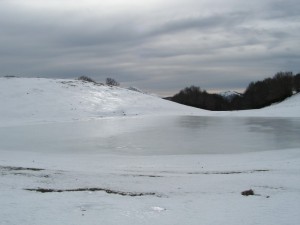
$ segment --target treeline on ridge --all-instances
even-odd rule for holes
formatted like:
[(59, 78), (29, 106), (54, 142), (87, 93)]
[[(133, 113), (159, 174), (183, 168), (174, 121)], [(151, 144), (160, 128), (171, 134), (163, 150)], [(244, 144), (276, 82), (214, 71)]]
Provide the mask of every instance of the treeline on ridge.
[(186, 87), (178, 93), (168, 99), (172, 101), (186, 105), (209, 110), (215, 111), (238, 110), (252, 109), (256, 109), (271, 105), (272, 103), (279, 102), (296, 93), (300, 92), (300, 73), (294, 76), (292, 72), (278, 72), (274, 77), (265, 79), (261, 81), (253, 82), (250, 83), (243, 94), (234, 96), (231, 100), (227, 99), (217, 94), (212, 94), (208, 93), (204, 90), (199, 87), (195, 86)]

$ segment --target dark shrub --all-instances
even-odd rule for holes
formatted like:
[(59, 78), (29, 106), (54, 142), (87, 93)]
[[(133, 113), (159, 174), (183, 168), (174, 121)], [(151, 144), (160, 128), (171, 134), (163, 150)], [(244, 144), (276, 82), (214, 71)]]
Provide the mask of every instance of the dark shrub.
[(92, 78), (85, 76), (81, 76), (77, 79), (80, 80), (88, 82), (96, 83)]

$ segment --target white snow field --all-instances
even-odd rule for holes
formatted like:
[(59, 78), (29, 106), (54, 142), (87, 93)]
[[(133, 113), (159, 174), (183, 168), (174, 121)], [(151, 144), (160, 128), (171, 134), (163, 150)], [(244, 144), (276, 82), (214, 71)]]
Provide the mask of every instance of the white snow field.
[[(27, 78), (0, 78), (0, 225), (61, 225), (136, 224), (193, 225), (204, 224), (217, 225), (221, 224), (240, 225), (298, 225), (300, 221), (300, 94), (296, 95), (282, 102), (263, 109), (237, 112), (212, 112), (183, 106), (148, 95), (116, 87), (100, 86), (75, 80), (62, 80)], [(252, 189), (255, 195), (243, 196), (241, 192)]]

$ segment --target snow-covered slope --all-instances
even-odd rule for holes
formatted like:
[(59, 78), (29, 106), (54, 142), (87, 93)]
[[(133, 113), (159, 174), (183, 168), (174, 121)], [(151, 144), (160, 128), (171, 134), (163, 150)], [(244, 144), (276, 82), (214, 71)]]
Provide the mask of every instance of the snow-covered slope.
[(231, 111), (223, 112), (215, 112), (214, 115), (219, 116), (232, 116), (253, 117), (300, 117), (300, 94), (296, 94), (291, 97), (287, 99), (282, 102), (273, 104), (273, 105), (261, 109), (249, 110), (234, 111), (230, 112)]
[(2, 125), (36, 122), (48, 122), (63, 121), (84, 120), (94, 118), (122, 116), (175, 114), (182, 115), (190, 114), (203, 115), (208, 113), (206, 111), (184, 106), (179, 104), (164, 100), (153, 96), (122, 88), (105, 86), (76, 80), (72, 80), (35, 78), (0, 78), (0, 100), (1, 104), (0, 113), (0, 124)]

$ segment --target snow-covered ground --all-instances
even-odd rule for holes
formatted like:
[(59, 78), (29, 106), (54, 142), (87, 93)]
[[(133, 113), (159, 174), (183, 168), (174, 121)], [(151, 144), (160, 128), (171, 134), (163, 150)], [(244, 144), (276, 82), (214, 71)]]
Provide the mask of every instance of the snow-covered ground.
[[(211, 112), (187, 107), (137, 92), (115, 87), (97, 86), (93, 84), (72, 80), (30, 79), (20, 78), (0, 78), (0, 133), (6, 137), (1, 139), (0, 147), (0, 225), (23, 224), (27, 225), (80, 224), (207, 224), (255, 225), (296, 225), (300, 223), (300, 148), (283, 148), (278, 150), (224, 154), (172, 154), (137, 155), (133, 154), (112, 154), (100, 151), (103, 143), (93, 146), (97, 151), (90, 151), (89, 137), (99, 138), (99, 142), (114, 138), (110, 144), (123, 142), (120, 134), (131, 135), (150, 127), (144, 127), (143, 121), (150, 121), (154, 125), (148, 136), (137, 135), (140, 144), (153, 142), (153, 146), (158, 146), (160, 139), (155, 133), (153, 127), (167, 127), (172, 148), (188, 148), (192, 143), (175, 135), (176, 129), (172, 130), (170, 123), (164, 122), (166, 117), (197, 116), (218, 117), (213, 123), (222, 122), (222, 117), (231, 118), (252, 116), (259, 117), (281, 117), (285, 122), (278, 125), (268, 126), (269, 120), (260, 119), (261, 124), (251, 124), (251, 119), (247, 120), (251, 133), (259, 127), (258, 135), (277, 130), (274, 140), (280, 136), (281, 127), (293, 123), (299, 124), (300, 108), (300, 96), (296, 95), (283, 102), (264, 109), (239, 112)], [(87, 145), (75, 151), (64, 151), (62, 144), (80, 137), (80, 132), (86, 132), (82, 136)], [(88, 129), (75, 127), (74, 133), (67, 129), (63, 131), (65, 125), (81, 123), (87, 126), (97, 120), (100, 125), (99, 132), (95, 127)], [(191, 124), (191, 132), (202, 136), (204, 131), (201, 123), (206, 122), (194, 123), (196, 117)], [(226, 141), (216, 137), (207, 137), (216, 147), (227, 148)], [(220, 133), (241, 132), (240, 127), (230, 127), (231, 131), (225, 129)], [(243, 196), (241, 192), (253, 188), (255, 195)], [(299, 133), (299, 125), (291, 127), (288, 132)], [(37, 137), (45, 137), (45, 133), (52, 134), (54, 138), (36, 140)], [(243, 141), (227, 135), (229, 143)], [(110, 120), (120, 122), (111, 127)], [(298, 144), (297, 134), (292, 134), (296, 137), (293, 141)], [(178, 120), (182, 125), (190, 121)]]

